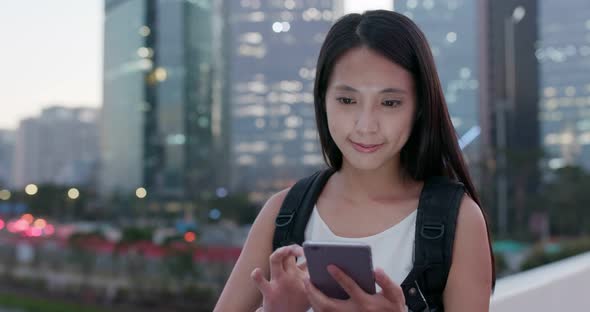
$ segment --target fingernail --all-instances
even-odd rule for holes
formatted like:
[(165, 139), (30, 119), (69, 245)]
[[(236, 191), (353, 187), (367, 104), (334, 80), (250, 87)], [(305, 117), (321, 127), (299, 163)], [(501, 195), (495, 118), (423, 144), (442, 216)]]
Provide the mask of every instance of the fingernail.
[(336, 274), (336, 270), (334, 265), (328, 265), (327, 268), (328, 272), (333, 275), (334, 274)]

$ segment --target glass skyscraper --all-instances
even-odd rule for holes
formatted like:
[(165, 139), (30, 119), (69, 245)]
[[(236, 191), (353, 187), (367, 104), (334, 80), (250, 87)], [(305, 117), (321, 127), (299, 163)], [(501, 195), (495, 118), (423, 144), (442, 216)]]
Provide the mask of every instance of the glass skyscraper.
[(227, 136), (222, 115), (227, 113), (224, 106), (221, 84), (221, 73), (216, 69), (222, 66), (223, 57), (213, 50), (220, 41), (216, 36), (222, 36), (212, 28), (214, 23), (219, 23), (222, 7), (220, 1), (156, 0), (129, 0), (125, 1), (105, 1), (104, 115), (102, 129), (102, 169), (101, 184), (103, 193), (132, 191), (139, 187), (147, 188), (148, 193), (162, 199), (183, 199), (201, 196), (225, 184), (226, 172), (222, 156), (228, 154), (222, 150), (227, 146)]
[(566, 5), (557, 1), (540, 0), (539, 5), (539, 25), (540, 39), (536, 54), (539, 63), (540, 77), (540, 103), (541, 139), (547, 155), (549, 168), (555, 169), (568, 165), (580, 165), (590, 171), (590, 2), (583, 0), (568, 1)]
[[(324, 164), (315, 124), (313, 97), (313, 89), (316, 62), (323, 39), (340, 10), (339, 1), (330, 0), (278, 1), (243, 0), (229, 2), (229, 80), (231, 93), (232, 161), (232, 188), (247, 191), (274, 191), (288, 186), (299, 178), (316, 170)], [(262, 195), (257, 199), (266, 198)]]
[(466, 148), (479, 141), (475, 139), (479, 132), (479, 99), (478, 60), (479, 50), (477, 33), (477, 2), (469, 0), (445, 0), (441, 1), (427, 0), (394, 1), (394, 10), (411, 18), (421, 29), (425, 34), (430, 45), (436, 62), (438, 72), (454, 126), (460, 138), (464, 137), (462, 143)]

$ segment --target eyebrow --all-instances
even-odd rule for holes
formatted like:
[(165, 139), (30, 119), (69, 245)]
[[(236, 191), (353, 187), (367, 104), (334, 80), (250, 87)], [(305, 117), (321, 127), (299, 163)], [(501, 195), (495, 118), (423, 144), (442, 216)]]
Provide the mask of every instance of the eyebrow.
[[(387, 88), (382, 90), (378, 93), (398, 93), (403, 94), (407, 93), (406, 91), (401, 89), (395, 88)], [(358, 90), (350, 86), (346, 85), (336, 85), (334, 88), (338, 90), (344, 91), (359, 92)]]

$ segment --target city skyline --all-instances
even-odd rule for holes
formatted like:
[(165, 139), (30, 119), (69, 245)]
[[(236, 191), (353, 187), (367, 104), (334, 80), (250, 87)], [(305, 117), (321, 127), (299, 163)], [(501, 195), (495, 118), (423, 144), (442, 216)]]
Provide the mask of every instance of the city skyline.
[[(91, 0), (82, 2), (73, 0), (54, 0), (50, 2), (37, 0), (22, 0), (5, 5), (0, 12), (0, 17), (5, 25), (12, 25), (0, 29), (0, 37), (5, 38), (0, 65), (4, 73), (0, 77), (0, 85), (6, 86), (0, 94), (0, 101), (3, 107), (3, 113), (0, 117), (0, 129), (16, 131), (20, 121), (27, 118), (39, 117), (44, 108), (53, 106), (98, 108), (102, 106), (103, 74), (103, 42), (104, 0)], [(380, 0), (369, 3), (346, 0), (344, 8), (345, 12), (358, 12), (371, 9), (384, 8), (392, 9), (393, 0)], [(75, 51), (68, 46), (72, 42), (76, 42)]]

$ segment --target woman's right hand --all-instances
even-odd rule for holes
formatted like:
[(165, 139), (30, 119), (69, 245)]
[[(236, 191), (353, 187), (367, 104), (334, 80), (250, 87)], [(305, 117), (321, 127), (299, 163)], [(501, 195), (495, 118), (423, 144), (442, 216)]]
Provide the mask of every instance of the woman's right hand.
[(308, 274), (306, 266), (296, 264), (296, 257), (303, 257), (303, 248), (297, 245), (290, 245), (278, 249), (271, 254), (270, 258), (270, 282), (265, 278), (261, 269), (259, 268), (254, 269), (251, 276), (263, 296), (263, 312), (287, 311), (302, 312), (308, 310), (311, 306), (306, 294), (304, 280), (308, 278)]

